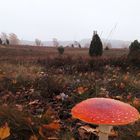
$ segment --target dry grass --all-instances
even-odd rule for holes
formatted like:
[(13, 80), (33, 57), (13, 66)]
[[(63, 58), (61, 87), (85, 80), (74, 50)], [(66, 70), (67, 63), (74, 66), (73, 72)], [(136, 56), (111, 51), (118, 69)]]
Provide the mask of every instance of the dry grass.
[[(11, 46), (6, 48), (1, 47), (0, 50), (0, 54), (4, 56), (9, 56), (7, 55), (15, 57), (20, 56), (30, 56), (30, 58), (32, 54), (32, 57), (38, 56), (43, 57), (55, 55), (56, 56), (58, 55), (58, 51), (57, 48), (53, 47), (45, 47), (29, 46)], [(65, 50), (64, 55), (79, 56), (86, 56), (87, 58), (88, 54), (88, 48), (65, 48)], [(103, 56), (120, 56), (128, 54), (128, 49), (111, 49), (109, 50), (104, 50), (104, 52)]]
[[(128, 49), (112, 49), (104, 51), (103, 57), (90, 59), (88, 55), (88, 49), (86, 48), (78, 49), (80, 48), (65, 48), (64, 55), (60, 56), (56, 48), (47, 47), (21, 46), (10, 46), (6, 48), (0, 48), (0, 82), (1, 98), (0, 103), (12, 104), (14, 106), (17, 104), (23, 106), (23, 112), (26, 111), (32, 114), (32, 116), (39, 116), (47, 110), (44, 109), (47, 109), (49, 104), (55, 109), (57, 105), (57, 112), (55, 117), (60, 119), (61, 122), (64, 123), (64, 129), (71, 133), (71, 129), (70, 129), (68, 124), (74, 124), (74, 131), (78, 124), (69, 118), (65, 119), (64, 117), (71, 117), (62, 113), (70, 113), (70, 109), (78, 102), (91, 97), (107, 97), (109, 96), (114, 98), (118, 96), (124, 101), (127, 101), (127, 95), (131, 94), (130, 103), (134, 99), (135, 95), (140, 88), (140, 81), (139, 68), (135, 67), (129, 67), (130, 65), (126, 57), (120, 57), (128, 54)], [(26, 121), (24, 117), (25, 113), (21, 114), (15, 110), (11, 109), (11, 105), (9, 108), (4, 108), (0, 106), (0, 113), (4, 114), (0, 116), (0, 121), (4, 120), (9, 122), (12, 134), (19, 137), (27, 130), (28, 136), (32, 133), (30, 129), (26, 124)], [(130, 127), (119, 128), (122, 133), (120, 136), (122, 140), (128, 140), (128, 137), (131, 139), (136, 138), (136, 132), (139, 131), (139, 121), (137, 125), (133, 125), (133, 129), (130, 125)], [(79, 87), (88, 89), (83, 94), (79, 94), (76, 89), (80, 88)], [(64, 93), (69, 97), (62, 101), (61, 101), (60, 93)], [(62, 131), (63, 135), (66, 135), (61, 137), (68, 137), (66, 132)], [(36, 102), (34, 101), (39, 100), (36, 104), (30, 105), (30, 104)], [(72, 134), (76, 137), (76, 133), (72, 131)], [(40, 73), (43, 71), (45, 72), (40, 76)], [(20, 132), (18, 129), (18, 124), (21, 130)], [(132, 137), (127, 134), (132, 134)], [(39, 111), (43, 109), (43, 112)], [(126, 78), (126, 73), (128, 74)]]
[(11, 78), (17, 79), (19, 77), (24, 77), (26, 80), (27, 78), (31, 80), (36, 78), (40, 76), (39, 75), (43, 68), (39, 66), (35, 65), (31, 65), (27, 63), (26, 65), (24, 64), (14, 64), (6, 62), (7, 63), (1, 62), (0, 65), (0, 77), (6, 77), (4, 76)]

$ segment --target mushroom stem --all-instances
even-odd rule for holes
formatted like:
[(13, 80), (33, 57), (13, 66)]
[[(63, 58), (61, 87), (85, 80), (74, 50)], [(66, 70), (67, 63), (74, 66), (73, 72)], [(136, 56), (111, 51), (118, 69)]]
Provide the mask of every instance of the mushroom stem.
[(99, 140), (108, 140), (108, 137), (110, 132), (112, 128), (112, 126), (103, 125), (99, 125), (99, 132), (98, 137), (99, 135)]

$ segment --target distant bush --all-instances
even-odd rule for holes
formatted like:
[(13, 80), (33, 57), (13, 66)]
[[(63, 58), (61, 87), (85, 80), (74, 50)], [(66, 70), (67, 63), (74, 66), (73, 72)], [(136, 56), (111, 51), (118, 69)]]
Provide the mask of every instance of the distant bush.
[(140, 50), (140, 42), (139, 44), (138, 40), (134, 40), (136, 41), (132, 42), (130, 46), (129, 45), (130, 53), (134, 51)]
[(105, 50), (109, 50), (110, 49), (107, 45), (105, 48)]
[(62, 55), (64, 52), (64, 48), (65, 47), (61, 46), (57, 48), (60, 55)]
[(137, 63), (140, 67), (140, 44), (137, 39), (136, 41), (135, 39), (134, 43), (133, 41), (129, 47), (129, 52), (128, 57), (129, 59), (132, 63), (137, 65)]
[(95, 56), (101, 56), (103, 52), (103, 46), (100, 38), (96, 32), (95, 31), (90, 45), (89, 51), (89, 55), (92, 57)]

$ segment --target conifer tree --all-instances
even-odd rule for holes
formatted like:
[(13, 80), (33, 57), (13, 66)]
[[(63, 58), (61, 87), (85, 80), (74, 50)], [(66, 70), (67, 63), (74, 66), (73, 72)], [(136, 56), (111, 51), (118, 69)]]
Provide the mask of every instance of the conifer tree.
[(90, 46), (89, 50), (89, 54), (91, 57), (96, 56), (101, 56), (103, 53), (103, 46), (101, 40), (96, 31), (94, 31), (94, 33)]

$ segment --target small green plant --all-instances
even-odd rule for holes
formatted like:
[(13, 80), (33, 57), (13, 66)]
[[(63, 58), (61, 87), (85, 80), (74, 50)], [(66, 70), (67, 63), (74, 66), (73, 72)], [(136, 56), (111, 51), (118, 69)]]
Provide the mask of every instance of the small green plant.
[(103, 53), (103, 46), (101, 40), (96, 31), (95, 31), (91, 42), (89, 50), (89, 54), (91, 57), (96, 56), (101, 56)]
[(57, 48), (60, 55), (62, 55), (64, 52), (64, 48), (65, 47), (61, 46)]

